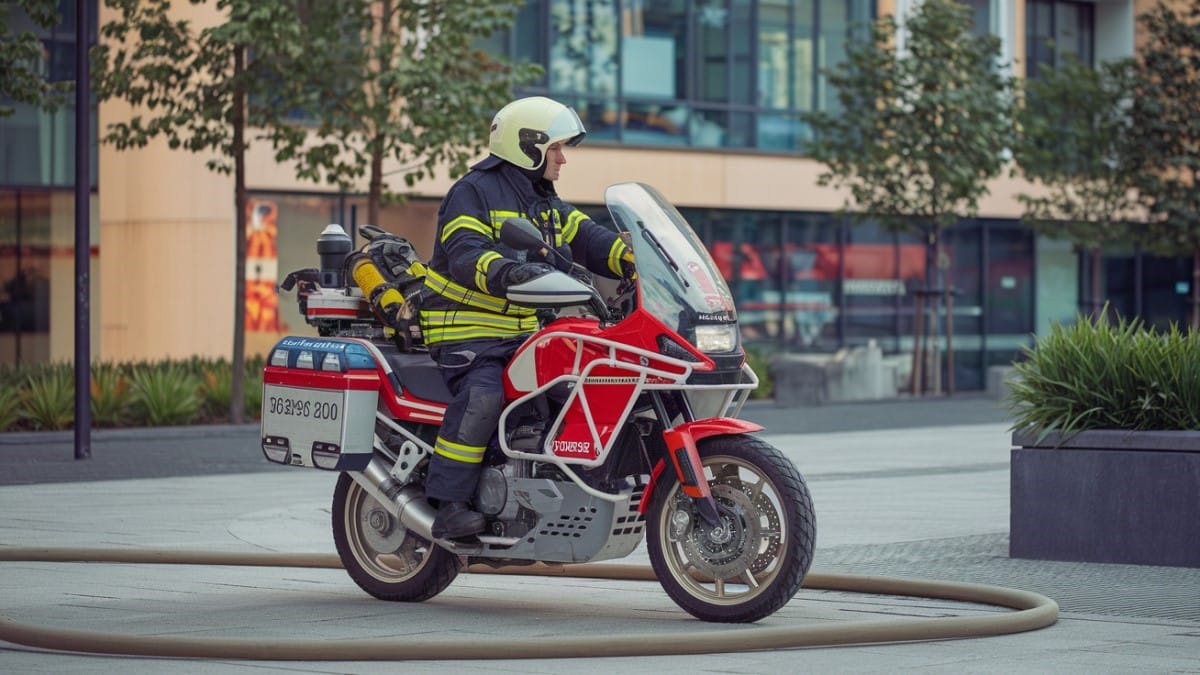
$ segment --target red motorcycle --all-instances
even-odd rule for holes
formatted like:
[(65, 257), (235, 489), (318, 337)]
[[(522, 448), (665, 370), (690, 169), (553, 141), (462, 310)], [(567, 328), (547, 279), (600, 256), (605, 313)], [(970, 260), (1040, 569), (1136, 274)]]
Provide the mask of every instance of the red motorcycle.
[[(436, 596), (453, 581), (464, 564), (579, 563), (627, 557), (645, 540), (655, 574), (668, 595), (684, 610), (705, 621), (752, 622), (772, 614), (794, 597), (812, 563), (816, 522), (807, 484), (792, 463), (775, 448), (752, 434), (762, 427), (736, 418), (758, 379), (745, 362), (733, 298), (706, 249), (677, 210), (650, 186), (626, 182), (606, 190), (606, 203), (616, 227), (628, 235), (637, 261), (635, 279), (619, 283), (554, 271), (508, 290), (509, 302), (537, 309), (542, 326), (518, 351), (505, 372), (506, 403), (472, 506), (487, 517), (490, 529), (473, 542), (435, 540), (430, 533), (436, 510), (424, 498), (423, 480), (449, 392), (429, 353), (383, 335), (359, 289), (311, 284), (300, 300), (306, 315), (323, 337), (286, 337), (274, 347), (264, 373), (262, 449), (271, 462), (340, 471), (333, 498), (332, 527), (338, 555), (353, 580), (368, 593), (383, 600), (420, 601)], [(548, 250), (534, 225), (514, 218), (501, 225), (500, 238), (515, 250)]]

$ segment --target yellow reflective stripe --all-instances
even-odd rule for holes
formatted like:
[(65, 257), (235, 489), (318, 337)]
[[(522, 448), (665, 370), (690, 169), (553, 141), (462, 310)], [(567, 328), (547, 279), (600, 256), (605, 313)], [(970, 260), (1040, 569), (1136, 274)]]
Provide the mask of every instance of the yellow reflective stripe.
[(622, 273), (621, 266), (621, 259), (627, 248), (624, 242), (618, 237), (614, 242), (609, 252), (607, 262), (609, 269), (615, 274), (619, 275)]
[(524, 214), (518, 211), (500, 210), (493, 210), (488, 213), (493, 227), (497, 232), (503, 223), (503, 222), (509, 218), (525, 218)]
[(451, 301), (461, 304), (499, 314), (504, 314), (516, 316), (528, 316), (535, 313), (534, 309), (527, 308), (510, 305), (506, 300), (464, 287), (432, 269), (426, 269), (425, 284), (427, 288)]
[(434, 329), (422, 327), (422, 338), (427, 345), (432, 346), (444, 342), (453, 342), (467, 340), (494, 339), (504, 339), (523, 336), (531, 333), (533, 331), (505, 331), (467, 326), (461, 327), (450, 327)]
[(490, 238), (493, 236), (493, 231), (484, 223), (478, 219), (467, 215), (461, 215), (448, 222), (443, 228), (441, 235), (441, 241), (445, 242), (455, 232), (461, 229), (466, 229), (481, 234)]
[(511, 331), (523, 331), (537, 329), (537, 316), (516, 317), (484, 312), (464, 310), (448, 310), (442, 311), (423, 308), (421, 315), (422, 324), (435, 328), (458, 326), (476, 326)]
[(436, 441), (434, 450), (436, 454), (443, 456), (454, 461), (473, 464), (477, 464), (483, 461), (486, 446), (470, 446), (451, 442), (439, 436)]
[(576, 210), (571, 212), (563, 229), (563, 239), (568, 243), (574, 240), (582, 222), (589, 217), (581, 211)]
[(424, 277), (427, 273), (427, 268), (423, 263), (417, 262), (413, 262), (408, 269), (408, 273), (412, 276), (418, 278)]
[(487, 290), (487, 276), (488, 268), (492, 262), (502, 257), (498, 252), (492, 251), (487, 251), (476, 260), (476, 273), (475, 282), (477, 287), (482, 290)]

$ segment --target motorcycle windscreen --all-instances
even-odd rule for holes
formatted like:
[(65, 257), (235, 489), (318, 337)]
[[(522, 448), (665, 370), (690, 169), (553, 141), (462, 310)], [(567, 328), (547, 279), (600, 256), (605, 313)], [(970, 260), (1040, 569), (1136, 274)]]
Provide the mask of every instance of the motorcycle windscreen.
[(654, 188), (638, 183), (623, 183), (609, 187), (606, 193), (606, 204), (618, 228), (630, 232), (630, 242), (636, 258), (639, 292), (639, 306), (660, 320), (670, 329), (695, 344), (695, 326), (702, 324), (726, 324), (738, 321), (733, 296), (706, 248), (680, 213)]

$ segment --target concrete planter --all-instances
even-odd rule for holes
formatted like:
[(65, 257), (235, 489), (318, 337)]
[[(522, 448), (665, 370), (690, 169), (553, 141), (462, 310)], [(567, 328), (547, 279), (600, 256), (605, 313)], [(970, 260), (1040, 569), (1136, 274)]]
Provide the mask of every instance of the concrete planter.
[(1081, 432), (1065, 441), (1057, 433), (1035, 443), (1036, 435), (1021, 431), (1014, 433), (1011, 457), (1010, 556), (1018, 558), (1174, 566), (1200, 567), (1200, 432), (1095, 430)]

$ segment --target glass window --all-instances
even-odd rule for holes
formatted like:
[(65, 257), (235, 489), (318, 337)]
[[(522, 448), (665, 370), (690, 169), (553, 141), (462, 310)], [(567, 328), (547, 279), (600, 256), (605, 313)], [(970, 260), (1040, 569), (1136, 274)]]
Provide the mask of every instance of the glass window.
[(752, 21), (752, 0), (697, 0), (695, 9), (696, 71), (695, 98), (705, 101), (752, 104), (754, 100)]
[(971, 9), (973, 25), (973, 31), (975, 35), (984, 36), (988, 35), (991, 31), (990, 0), (963, 0), (963, 4), (967, 5)]
[(780, 252), (779, 268), (782, 276), (782, 303), (788, 316), (784, 327), (790, 349), (800, 351), (834, 351), (840, 344), (837, 322), (838, 315), (837, 288), (841, 271), (841, 258), (838, 243), (838, 218), (827, 214), (789, 214), (786, 218), (784, 243)]
[[(5, 91), (0, 93), (0, 100), (15, 110), (12, 115), (0, 118), (0, 185), (53, 186), (68, 186), (74, 184), (75, 122), (74, 94), (69, 94), (66, 103), (53, 114), (27, 104), (14, 104)], [(75, 15), (76, 3), (60, 0), (58, 10), (63, 18), (63, 22), (48, 30), (34, 24), (18, 6), (11, 7), (10, 30), (17, 32), (31, 31), (43, 42), (45, 62), (41, 65), (44, 77), (49, 81), (67, 81), (75, 79)], [(90, 109), (92, 120), (92, 143), (90, 153), (92, 185), (96, 185), (95, 105)], [(96, 35), (96, 3), (88, 2), (89, 24), (93, 41)]]
[(1142, 298), (1140, 315), (1146, 324), (1160, 330), (1167, 330), (1172, 323), (1182, 327), (1188, 325), (1191, 300), (1192, 262), (1190, 258), (1174, 257), (1168, 258), (1144, 255), (1141, 263), (1142, 277)]
[(549, 85), (552, 92), (586, 93), (615, 96), (617, 92), (618, 61), (617, 52), (618, 46), (616, 0), (552, 0), (550, 6), (551, 29), (554, 36), (550, 51)]
[(842, 255), (844, 273), (843, 292), (844, 296), (845, 336), (847, 344), (863, 344), (874, 338), (884, 350), (894, 351), (901, 348), (896, 335), (911, 335), (915, 293), (925, 288), (926, 245), (914, 235), (892, 233), (871, 222), (849, 226)]
[(6, 364), (43, 362), (49, 359), (51, 245), (50, 240), (50, 194), (45, 192), (32, 193), (28, 191), (0, 190), (0, 363)]
[(730, 211), (708, 212), (704, 226), (711, 236), (706, 242), (717, 266), (734, 296), (743, 338), (749, 342), (782, 342), (786, 340), (784, 307), (779, 264), (781, 214)]
[(1093, 65), (1094, 41), (1094, 8), (1091, 3), (1060, 0), (1028, 0), (1026, 8), (1026, 23), (1027, 77), (1036, 78), (1040, 67), (1055, 67), (1064, 54), (1073, 54), (1089, 65)]
[(989, 340), (989, 345), (1004, 348), (1015, 353), (1016, 344), (1024, 341), (1025, 336), (1034, 331), (1033, 311), (1034, 293), (1034, 236), (1028, 229), (1002, 228), (994, 225), (988, 229), (988, 255), (986, 281), (986, 301), (988, 330), (995, 336)]
[(798, 114), (819, 107), (830, 109), (837, 103), (820, 70), (843, 61), (850, 36), (863, 34), (876, 9), (872, 0), (530, 0), (524, 4), (511, 37), (486, 42), (489, 49), (506, 48), (511, 57), (542, 63), (549, 74), (546, 82), (524, 87), (524, 94), (548, 93), (561, 100), (571, 100), (592, 131), (593, 140), (607, 139), (634, 144), (690, 145), (700, 147), (750, 147), (793, 152), (802, 149), (805, 133)]
[(687, 1), (683, 0), (670, 0), (655, 2), (632, 0), (626, 3), (630, 18), (623, 25), (621, 48), (622, 63), (626, 65), (622, 70), (622, 91), (625, 96), (648, 96), (670, 98), (688, 98), (690, 93), (686, 89), (688, 46)]
[(817, 91), (817, 100), (813, 102), (814, 107), (825, 110), (834, 109), (836, 99), (828, 89), (826, 76), (824, 70), (836, 66), (845, 60), (847, 43), (851, 39), (849, 9), (847, 3), (835, 0), (822, 0), (820, 4), (820, 31), (818, 36)]

